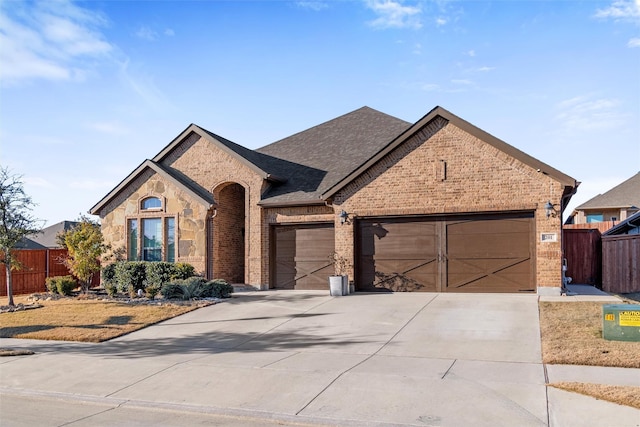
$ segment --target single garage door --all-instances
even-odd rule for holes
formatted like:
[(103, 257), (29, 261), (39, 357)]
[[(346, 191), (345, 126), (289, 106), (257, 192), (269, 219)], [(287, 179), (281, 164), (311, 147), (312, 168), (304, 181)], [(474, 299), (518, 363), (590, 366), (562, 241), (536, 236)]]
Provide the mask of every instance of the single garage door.
[(304, 290), (328, 290), (328, 277), (334, 273), (333, 265), (329, 258), (335, 247), (334, 228), (333, 223), (329, 224), (296, 225), (288, 226), (274, 226), (272, 230), (273, 263), (271, 270), (274, 288)]
[(533, 213), (517, 213), (430, 218), (389, 218), (363, 219), (358, 221), (357, 275), (356, 280), (358, 290), (365, 291), (481, 292), (535, 292), (533, 273)]

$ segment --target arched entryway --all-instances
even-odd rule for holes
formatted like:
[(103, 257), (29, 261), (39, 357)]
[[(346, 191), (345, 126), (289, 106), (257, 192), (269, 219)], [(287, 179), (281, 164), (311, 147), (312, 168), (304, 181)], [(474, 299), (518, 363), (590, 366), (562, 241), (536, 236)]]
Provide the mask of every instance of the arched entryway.
[(245, 277), (245, 195), (245, 190), (242, 185), (235, 183), (224, 183), (215, 188), (213, 193), (217, 206), (210, 223), (211, 230), (209, 234), (212, 252), (209, 263), (210, 278), (218, 278), (226, 280), (230, 283), (245, 283)]

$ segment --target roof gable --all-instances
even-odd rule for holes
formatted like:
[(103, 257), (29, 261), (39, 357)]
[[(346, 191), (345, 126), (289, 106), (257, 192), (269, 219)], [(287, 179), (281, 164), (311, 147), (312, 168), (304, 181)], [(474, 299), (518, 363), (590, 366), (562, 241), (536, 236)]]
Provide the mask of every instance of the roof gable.
[(153, 158), (153, 162), (160, 163), (165, 159), (185, 140), (192, 134), (195, 133), (206, 140), (217, 148), (234, 158), (264, 179), (277, 182), (282, 180), (268, 171), (273, 168), (268, 157), (232, 142), (224, 138), (194, 124), (191, 124), (179, 135)]
[(95, 205), (88, 212), (94, 215), (99, 215), (101, 210), (105, 207), (107, 203), (123, 191), (138, 177), (145, 171), (149, 169), (156, 173), (166, 180), (187, 193), (200, 202), (205, 205), (210, 206), (214, 204), (213, 196), (203, 188), (199, 188), (195, 183), (185, 181), (160, 165), (151, 160), (147, 159), (122, 181), (117, 186)]
[(596, 196), (574, 209), (576, 210), (612, 208), (619, 208), (640, 207), (640, 172), (606, 192)]
[(441, 107), (437, 106), (414, 124), (398, 135), (385, 146), (326, 191), (320, 196), (325, 200), (331, 197), (396, 148), (412, 137), (418, 131), (439, 117), (451, 123), (464, 131), (489, 144), (512, 157), (549, 176), (569, 188), (574, 189), (580, 184), (569, 176), (534, 158), (477, 127), (453, 114)]

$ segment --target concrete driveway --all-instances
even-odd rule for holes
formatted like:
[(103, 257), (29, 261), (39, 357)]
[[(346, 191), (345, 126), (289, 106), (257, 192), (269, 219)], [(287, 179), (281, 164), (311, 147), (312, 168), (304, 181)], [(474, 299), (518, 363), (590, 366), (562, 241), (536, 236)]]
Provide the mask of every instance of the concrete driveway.
[[(0, 359), (1, 425), (28, 425), (21, 416), (32, 404), (48, 408), (52, 400), (59, 402), (38, 425), (122, 425), (123, 418), (135, 425), (184, 425), (186, 418), (174, 416), (205, 417), (198, 422), (213, 425), (252, 425), (276, 422), (280, 425), (318, 424), (335, 425), (506, 426), (570, 426), (574, 410), (593, 407), (580, 401), (565, 409), (562, 399), (572, 394), (553, 390), (554, 401), (550, 402), (545, 384), (545, 368), (541, 363), (537, 299), (536, 295), (366, 294), (330, 298), (326, 292), (273, 291), (238, 294), (226, 302), (204, 308), (106, 343), (88, 344), (1, 339), (0, 347), (25, 347), (37, 351), (36, 355)], [(632, 425), (638, 411), (605, 402), (596, 408), (599, 417), (623, 413), (617, 425)], [(153, 410), (173, 412), (158, 419)]]

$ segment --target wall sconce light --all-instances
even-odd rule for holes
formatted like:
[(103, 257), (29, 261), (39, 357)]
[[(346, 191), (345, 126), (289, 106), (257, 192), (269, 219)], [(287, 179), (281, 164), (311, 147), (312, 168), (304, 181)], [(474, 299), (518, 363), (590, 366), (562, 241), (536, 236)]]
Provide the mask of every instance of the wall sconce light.
[(546, 217), (548, 218), (552, 217), (556, 217), (557, 213), (555, 209), (553, 204), (549, 201), (545, 203), (544, 209), (545, 207)]
[(341, 225), (345, 224), (347, 221), (349, 217), (349, 215), (345, 210), (341, 210), (339, 214), (337, 215), (339, 216)]

